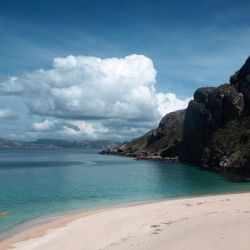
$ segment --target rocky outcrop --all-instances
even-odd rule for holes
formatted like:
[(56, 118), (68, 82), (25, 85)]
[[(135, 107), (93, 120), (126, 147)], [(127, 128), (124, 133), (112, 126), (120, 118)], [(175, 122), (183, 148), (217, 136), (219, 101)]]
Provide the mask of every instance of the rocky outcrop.
[(239, 71), (238, 71), (233, 75), (230, 78), (230, 84), (234, 86), (238, 92), (242, 93), (244, 97), (245, 108), (244, 111), (246, 115), (250, 115), (250, 57), (249, 57)]
[(194, 100), (189, 103), (184, 121), (183, 136), (183, 145), (180, 156), (181, 160), (191, 163), (196, 163), (206, 168), (221, 172), (226, 176), (239, 180), (250, 177), (250, 113), (250, 59), (249, 57), (241, 69), (234, 74), (230, 79), (230, 84), (224, 84), (216, 88), (201, 88), (196, 91), (194, 95)]
[(163, 117), (159, 124), (158, 128), (152, 130), (142, 136), (135, 139), (129, 142), (125, 142), (112, 148), (102, 151), (103, 154), (116, 154), (129, 156), (136, 157), (139, 159), (144, 159), (146, 158), (151, 159), (155, 159), (159, 160), (160, 158), (154, 156), (160, 156), (161, 158), (165, 158), (169, 159), (176, 160), (175, 156), (178, 155), (179, 145), (182, 140), (183, 128), (183, 123), (185, 114), (185, 110), (180, 110), (178, 111), (172, 112)]
[(197, 89), (194, 94), (194, 98), (189, 104), (186, 110), (177, 111), (166, 115), (160, 123), (158, 128), (153, 130), (142, 136), (129, 142), (124, 143), (108, 151), (107, 153), (117, 153), (125, 155), (141, 157), (139, 158), (144, 159), (153, 158), (151, 159), (170, 158), (175, 159), (177, 155), (181, 161), (198, 164), (204, 168), (217, 171), (235, 180), (250, 179), (250, 56), (243, 66), (230, 78), (230, 82), (216, 87), (209, 87)]
[(158, 128), (152, 133), (151, 134), (149, 138), (148, 143), (144, 148), (143, 150), (150, 152), (156, 152), (160, 155), (164, 156), (165, 157), (173, 157), (177, 155), (178, 154), (175, 149), (177, 149), (179, 144), (182, 140), (183, 130), (183, 123), (185, 115), (186, 110), (181, 110), (173, 112), (172, 112), (166, 115), (162, 119), (159, 124)]
[(202, 160), (202, 167), (209, 168), (221, 172), (225, 175), (231, 177), (237, 178), (236, 180), (244, 179), (249, 178), (250, 174), (250, 117), (244, 117), (241, 119), (230, 122), (224, 127), (215, 132), (210, 145), (204, 149), (204, 154)]
[(183, 138), (183, 148), (181, 158), (185, 161), (195, 163), (200, 163), (205, 149), (211, 142), (214, 133), (220, 128), (226, 125), (230, 121), (237, 119), (241, 116), (244, 106), (243, 95), (236, 90), (231, 84), (225, 84), (215, 88), (201, 88), (197, 90), (194, 95), (194, 99), (189, 103), (184, 121)]

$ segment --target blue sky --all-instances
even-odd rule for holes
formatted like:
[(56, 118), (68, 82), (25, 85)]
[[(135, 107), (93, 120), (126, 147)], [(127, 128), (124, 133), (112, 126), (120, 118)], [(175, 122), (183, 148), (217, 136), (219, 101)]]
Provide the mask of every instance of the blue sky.
[[(19, 85), (28, 80), (25, 74), (34, 72), (39, 69), (48, 70), (52, 68), (53, 60), (58, 57), (65, 58), (70, 55), (77, 56), (88, 56), (105, 59), (110, 58), (124, 58), (132, 54), (143, 55), (152, 61), (157, 74), (150, 87), (154, 86), (158, 94), (174, 93), (178, 99), (183, 100), (192, 96), (195, 89), (202, 86), (212, 86), (227, 82), (230, 75), (242, 65), (250, 53), (250, 1), (188, 1), (159, 1), (155, 0), (113, 1), (78, 0), (30, 1), (1, 0), (0, 17), (0, 83), (10, 84), (9, 79), (14, 76), (19, 78)], [(59, 112), (37, 112), (30, 100), (30, 94), (22, 94), (18, 95), (2, 91), (2, 97), (0, 101), (0, 117), (3, 112), (2, 116), (0, 136), (24, 139), (30, 139), (48, 136), (78, 138), (93, 137), (112, 137), (118, 128), (124, 128), (124, 133), (120, 138), (130, 138), (145, 131), (159, 122), (157, 116), (152, 114), (152, 120), (141, 118), (144, 124), (138, 128), (138, 124), (132, 123), (131, 112), (119, 117), (111, 110), (104, 111), (113, 113), (113, 117), (97, 117), (94, 109), (81, 109), (81, 118), (60, 115), (67, 110), (61, 108), (56, 100)], [(73, 125), (83, 133), (55, 134), (56, 129)], [(94, 126), (91, 133), (84, 133), (84, 128), (77, 128), (82, 121), (85, 126)], [(89, 112), (93, 110), (93, 118), (86, 119), (84, 112)], [(34, 124), (42, 123), (45, 129), (35, 130)], [(101, 128), (97, 126), (102, 126), (104, 132), (95, 134), (93, 131)], [(106, 102), (103, 96), (96, 95), (92, 97)], [(92, 88), (98, 89), (98, 85), (91, 84)], [(138, 104), (141, 100), (136, 103), (135, 110), (139, 109)], [(167, 105), (176, 105), (168, 100)], [(96, 79), (91, 72), (91, 80)], [(32, 85), (25, 83), (26, 89)], [(135, 113), (140, 117), (140, 112)]]

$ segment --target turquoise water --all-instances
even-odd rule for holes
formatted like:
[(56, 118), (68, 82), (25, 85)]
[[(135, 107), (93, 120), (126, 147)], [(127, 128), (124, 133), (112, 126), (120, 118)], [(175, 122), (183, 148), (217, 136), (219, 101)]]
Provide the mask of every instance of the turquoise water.
[(35, 218), (61, 213), (67, 211), (74, 211), (113, 205), (176, 197), (231, 192), (245, 191), (250, 190), (250, 183), (234, 183), (228, 182), (218, 175), (214, 173), (208, 172), (192, 166), (183, 164), (170, 164), (158, 162), (144, 161), (136, 161), (130, 158), (100, 155), (93, 151), (85, 151), (77, 149), (29, 150), (0, 150), (0, 210), (8, 211), (10, 215), (0, 217), (0, 233), (3, 233), (19, 224)]

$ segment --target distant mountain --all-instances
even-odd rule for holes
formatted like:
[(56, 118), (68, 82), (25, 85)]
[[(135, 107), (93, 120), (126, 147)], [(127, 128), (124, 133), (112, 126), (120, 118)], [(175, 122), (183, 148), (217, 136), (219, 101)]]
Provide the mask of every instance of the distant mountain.
[(30, 143), (37, 145), (51, 145), (55, 147), (64, 148), (75, 148), (94, 149), (98, 149), (102, 148), (111, 147), (117, 144), (118, 143), (113, 141), (107, 140), (87, 140), (71, 141), (56, 139), (39, 139)]
[(53, 145), (48, 145), (36, 144), (31, 142), (27, 142), (18, 140), (14, 140), (8, 139), (0, 138), (0, 148), (57, 148)]
[(17, 140), (15, 140), (0, 138), (0, 148), (75, 148), (92, 149), (96, 149), (113, 147), (116, 143), (112, 141), (108, 140), (89, 140), (71, 141), (55, 139), (39, 139), (35, 141), (28, 142)]
[(31, 141), (32, 144), (39, 145), (52, 145), (56, 147), (62, 148), (66, 148), (71, 147), (72, 142), (66, 140), (54, 139), (38, 139), (34, 141)]

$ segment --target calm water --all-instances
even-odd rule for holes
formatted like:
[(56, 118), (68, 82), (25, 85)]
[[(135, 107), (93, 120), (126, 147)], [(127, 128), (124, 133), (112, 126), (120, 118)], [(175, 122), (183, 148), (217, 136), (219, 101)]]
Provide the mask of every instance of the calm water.
[(21, 223), (36, 218), (56, 214), (67, 211), (74, 211), (105, 206), (158, 199), (185, 196), (250, 190), (250, 183), (231, 183), (226, 181), (218, 175), (210, 172), (204, 171), (190, 165), (178, 164), (169, 164), (157, 162), (141, 161), (136, 161), (132, 159), (115, 156), (109, 156), (99, 155), (94, 151), (85, 151), (77, 149), (56, 149), (52, 150), (0, 150), (0, 210), (8, 211), (10, 215), (0, 217), (0, 234), (8, 230)]

